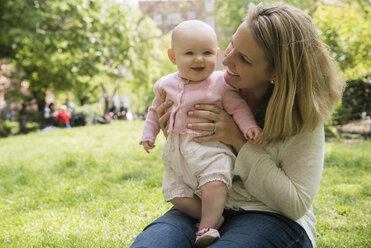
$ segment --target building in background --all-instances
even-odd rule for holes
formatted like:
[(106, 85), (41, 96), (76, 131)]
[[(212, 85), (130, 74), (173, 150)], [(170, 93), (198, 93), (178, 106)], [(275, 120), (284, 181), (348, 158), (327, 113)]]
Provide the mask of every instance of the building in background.
[[(205, 22), (209, 24), (216, 32), (219, 39), (221, 37), (221, 33), (217, 26), (214, 13), (216, 7), (217, 1), (215, 0), (206, 0), (202, 1), (190, 0), (167, 0), (169, 1), (159, 0), (149, 1), (139, 0), (139, 7), (141, 11), (151, 17), (157, 25), (163, 34), (171, 33), (175, 26), (181, 22), (185, 20), (197, 19)], [(222, 60), (224, 56), (224, 49), (221, 49), (217, 62), (216, 69), (219, 70), (223, 69)]]

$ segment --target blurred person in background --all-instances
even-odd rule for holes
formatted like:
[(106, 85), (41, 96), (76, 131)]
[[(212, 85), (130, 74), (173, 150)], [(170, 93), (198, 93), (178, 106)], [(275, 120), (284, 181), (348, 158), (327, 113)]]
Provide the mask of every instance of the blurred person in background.
[(67, 128), (71, 128), (70, 122), (71, 116), (67, 111), (67, 106), (62, 104), (60, 112), (57, 115), (57, 123), (58, 123), (60, 127)]

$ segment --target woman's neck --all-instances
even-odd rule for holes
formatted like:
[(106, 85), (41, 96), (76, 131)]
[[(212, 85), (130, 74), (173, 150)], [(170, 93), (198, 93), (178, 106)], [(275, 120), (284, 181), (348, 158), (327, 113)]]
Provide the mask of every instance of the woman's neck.
[(256, 89), (240, 89), (241, 94), (251, 109), (254, 114), (258, 109), (258, 107), (261, 101), (266, 95), (269, 89), (269, 85), (267, 85), (267, 87)]

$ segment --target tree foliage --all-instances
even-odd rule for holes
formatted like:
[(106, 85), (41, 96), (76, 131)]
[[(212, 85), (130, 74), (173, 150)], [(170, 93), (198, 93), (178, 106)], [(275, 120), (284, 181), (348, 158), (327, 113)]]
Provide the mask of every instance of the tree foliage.
[(157, 38), (159, 33), (154, 23), (145, 18), (136, 10), (116, 1), (92, 0), (34, 0), (2, 0), (0, 11), (0, 58), (13, 64), (17, 71), (23, 72), (23, 78), (30, 82), (29, 89), (32, 97), (37, 99), (41, 108), (47, 89), (55, 92), (68, 91), (74, 93), (81, 104), (100, 95), (102, 85), (109, 88), (118, 80), (126, 82), (135, 80), (136, 85), (132, 88), (151, 88), (147, 85), (152, 84), (154, 79), (151, 73), (151, 58), (159, 43)]
[[(222, 40), (222, 44), (226, 47), (230, 40), (231, 35), (235, 32), (238, 27), (245, 19), (248, 12), (248, 7), (249, 3), (253, 3), (257, 4), (262, 2), (264, 4), (270, 4), (278, 1), (270, 0), (252, 0), (248, 1), (236, 0), (226, 0), (224, 1), (218, 1), (216, 13), (218, 20), (218, 24), (220, 24), (224, 35), (224, 39)], [(283, 2), (295, 6), (304, 10), (309, 13), (315, 9), (315, 3), (319, 0), (285, 0), (281, 2)]]
[[(367, 75), (371, 69), (371, 34), (370, 30), (371, 24), (371, 8), (367, 0), (350, 1), (350, 0), (335, 1), (331, 3), (326, 3), (319, 0), (285, 0), (284, 2), (302, 9), (313, 17), (314, 22), (319, 30), (322, 39), (328, 46), (334, 57), (338, 62), (343, 74), (346, 79), (356, 79)], [(218, 22), (222, 27), (225, 38), (222, 45), (226, 46), (230, 40), (231, 36), (244, 19), (247, 13), (248, 5), (247, 1), (235, 0), (218, 1), (217, 17), (218, 15)], [(263, 1), (266, 4), (271, 3), (276, 1)], [(249, 2), (257, 3), (262, 1), (254, 0)]]
[(370, 30), (371, 24), (371, 5), (365, 4), (361, 1), (355, 1), (351, 2), (346, 2), (329, 5), (323, 4), (318, 4), (318, 7), (313, 15), (314, 21), (320, 32), (321, 39), (329, 46), (333, 56), (338, 63), (346, 79), (359, 79), (371, 73), (371, 34)]

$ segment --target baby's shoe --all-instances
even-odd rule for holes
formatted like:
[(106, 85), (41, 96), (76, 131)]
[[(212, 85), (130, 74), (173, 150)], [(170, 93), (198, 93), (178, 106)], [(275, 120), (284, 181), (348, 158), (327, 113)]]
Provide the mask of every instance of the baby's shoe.
[(220, 238), (220, 234), (219, 234), (218, 230), (208, 227), (206, 227), (196, 232), (196, 247), (201, 248), (205, 247), (216, 241), (216, 240)]
[[(222, 225), (224, 222), (224, 218), (222, 215), (219, 221), (215, 227), (215, 229), (219, 229)], [(198, 223), (194, 224), (194, 229), (196, 233), (199, 229), (200, 225), (199, 221)]]

